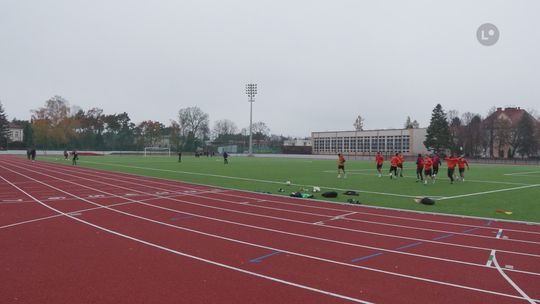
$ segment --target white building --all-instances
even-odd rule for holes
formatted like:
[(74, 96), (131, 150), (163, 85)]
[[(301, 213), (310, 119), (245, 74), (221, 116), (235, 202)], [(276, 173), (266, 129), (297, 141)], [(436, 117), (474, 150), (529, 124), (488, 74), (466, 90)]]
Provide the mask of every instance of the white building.
[(284, 146), (302, 146), (307, 147), (312, 146), (312, 142), (311, 139), (292, 139), (290, 140), (285, 140), (283, 143)]
[(358, 131), (338, 131), (312, 132), (313, 154), (332, 154), (343, 153), (346, 155), (353, 155), (364, 156), (373, 155), (379, 151), (385, 154), (391, 154), (401, 152), (407, 156), (411, 156), (421, 153), (423, 154), (428, 152), (423, 143), (426, 137), (427, 132), (426, 128), (418, 128), (416, 129), (386, 129)]
[(23, 140), (23, 128), (20, 127), (20, 126), (13, 124), (9, 124), (9, 138), (10, 142), (22, 142)]

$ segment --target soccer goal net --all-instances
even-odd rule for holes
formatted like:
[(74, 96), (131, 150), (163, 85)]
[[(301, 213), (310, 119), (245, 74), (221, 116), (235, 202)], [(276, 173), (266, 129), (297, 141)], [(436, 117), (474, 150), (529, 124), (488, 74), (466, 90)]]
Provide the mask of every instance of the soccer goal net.
[(170, 149), (171, 148), (152, 147), (145, 147), (144, 150), (144, 157), (153, 156), (171, 156)]

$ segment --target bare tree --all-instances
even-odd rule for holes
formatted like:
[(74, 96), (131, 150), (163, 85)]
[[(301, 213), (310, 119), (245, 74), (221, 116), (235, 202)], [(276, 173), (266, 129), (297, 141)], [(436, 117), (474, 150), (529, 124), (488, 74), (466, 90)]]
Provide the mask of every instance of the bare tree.
[(410, 117), (411, 116), (407, 116), (407, 117), (406, 121), (404, 125), (405, 129), (415, 129), (419, 128), (419, 124), (417, 120), (412, 121)]
[(212, 131), (212, 135), (216, 138), (222, 135), (229, 135), (236, 134), (238, 130), (237, 127), (233, 121), (226, 119), (222, 119), (224, 120), (219, 120), (215, 122)]
[(32, 110), (32, 119), (45, 120), (49, 122), (52, 127), (56, 127), (64, 120), (68, 117), (70, 113), (70, 109), (69, 102), (61, 96), (56, 95), (49, 99), (45, 103), (45, 107), (42, 107), (36, 110)]
[(252, 133), (260, 136), (265, 137), (269, 135), (270, 133), (270, 128), (263, 122), (259, 121), (252, 124)]
[(187, 107), (179, 110), (179, 117), (178, 121), (183, 135), (186, 135), (190, 133), (197, 138), (203, 138), (208, 134), (209, 126), (209, 115), (197, 107)]

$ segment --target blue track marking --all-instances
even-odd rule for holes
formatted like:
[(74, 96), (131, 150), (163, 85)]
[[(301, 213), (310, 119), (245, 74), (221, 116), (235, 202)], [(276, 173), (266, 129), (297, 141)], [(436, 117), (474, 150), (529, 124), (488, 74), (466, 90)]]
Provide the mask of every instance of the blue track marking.
[(274, 251), (274, 252), (267, 254), (263, 256), (258, 257), (254, 259), (250, 260), (250, 263), (259, 263), (263, 260), (274, 255), (276, 255), (282, 252), (277, 251)]
[(396, 250), (401, 250), (417, 246), (423, 244), (423, 242), (417, 242), (415, 243), (414, 243), (402, 246), (395, 249)]
[(432, 239), (433, 240), (439, 240), (447, 238), (454, 236), (454, 234), (448, 234), (440, 236), (439, 236)]
[(349, 262), (352, 262), (353, 263), (368, 259), (384, 254), (381, 252), (377, 252), (379, 253), (376, 253), (369, 255), (353, 259)]
[(480, 229), (480, 227), (477, 227), (473, 228), (463, 231), (463, 233), (469, 233), (474, 231)]

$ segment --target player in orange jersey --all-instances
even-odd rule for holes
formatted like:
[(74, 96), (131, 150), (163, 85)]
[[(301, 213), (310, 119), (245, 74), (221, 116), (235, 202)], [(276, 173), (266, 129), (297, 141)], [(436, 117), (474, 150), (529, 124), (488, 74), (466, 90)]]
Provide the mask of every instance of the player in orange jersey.
[(397, 165), (399, 173), (399, 176), (402, 177), (403, 177), (403, 170), (404, 158), (401, 152), (400, 153), (399, 151), (398, 156), (399, 161)]
[(376, 162), (376, 167), (378, 172), (378, 176), (381, 177), (382, 177), (382, 168), (384, 161), (384, 157), (380, 151), (378, 152), (377, 153), (375, 158)]
[(460, 179), (463, 183), (464, 181), (464, 177), (465, 165), (467, 168), (468, 171), (469, 169), (469, 165), (467, 160), (463, 157), (459, 157), (457, 163), (459, 171)]
[(424, 167), (424, 171), (425, 177), (424, 184), (426, 185), (428, 181), (427, 182), (428, 176), (431, 180), (433, 184), (434, 183), (432, 167), (433, 167), (433, 163), (432, 159), (429, 155), (425, 155), (424, 160), (424, 164), (423, 162)]
[(397, 168), (400, 161), (399, 158), (398, 153), (397, 153), (391, 158), (390, 163), (390, 168), (389, 175), (391, 179), (393, 178), (397, 178)]
[(455, 168), (457, 164), (458, 160), (458, 158), (453, 155), (452, 153), (450, 157), (445, 157), (444, 160), (447, 161), (448, 171), (448, 176), (450, 179), (452, 185), (454, 181), (454, 174)]
[(346, 161), (344, 155), (341, 153), (339, 153), (338, 156), (338, 178), (341, 178), (341, 173), (343, 173), (343, 177), (346, 178), (347, 176), (345, 170), (345, 163)]

